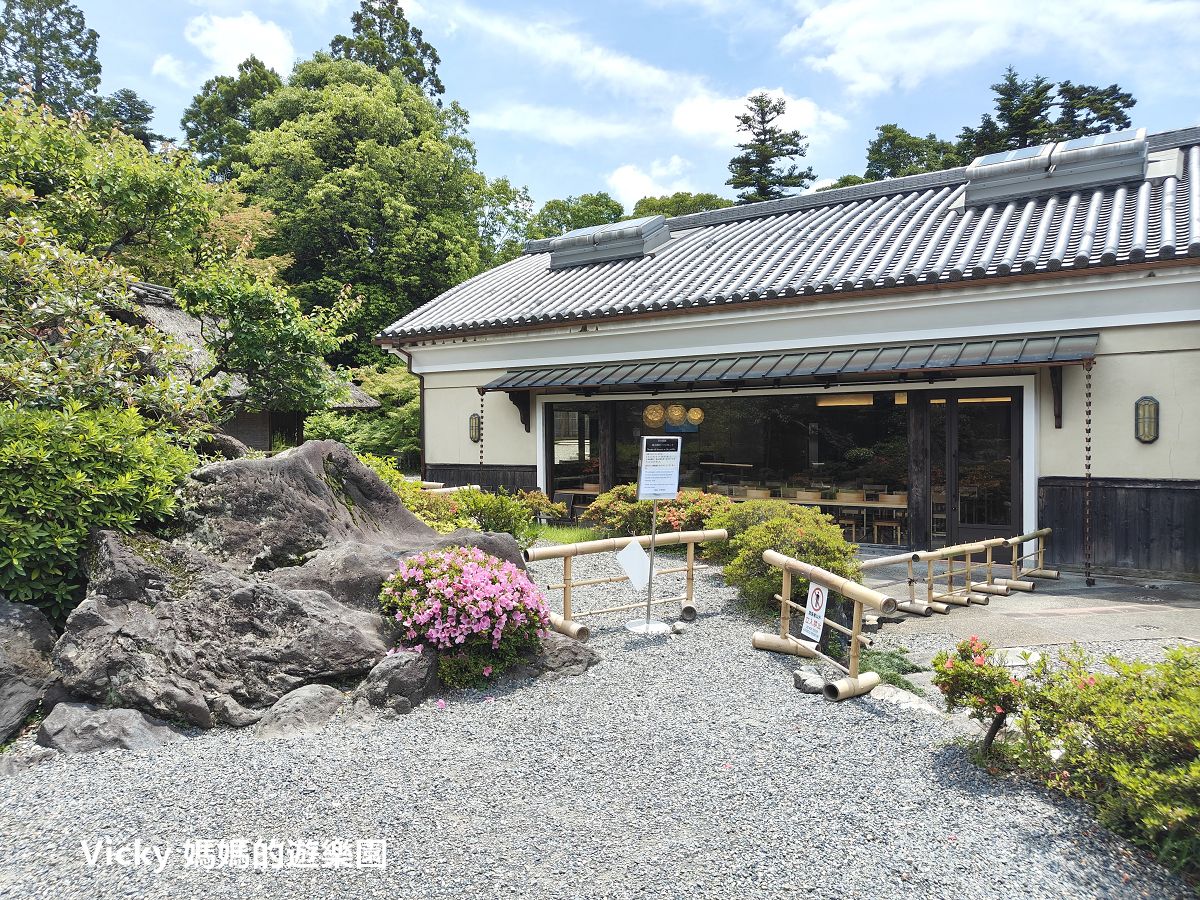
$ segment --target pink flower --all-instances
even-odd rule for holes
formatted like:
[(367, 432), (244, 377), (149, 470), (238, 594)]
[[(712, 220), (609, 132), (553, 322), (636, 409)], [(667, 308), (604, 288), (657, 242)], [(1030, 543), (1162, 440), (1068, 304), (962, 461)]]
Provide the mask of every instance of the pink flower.
[(998, 715), (1003, 713), (1004, 711), (1003, 707), (998, 704), (994, 706), (995, 713)]
[(984, 666), (986, 663), (986, 657), (982, 655), (976, 655), (973, 657), (973, 661), (976, 666)]
[(493, 666), (488, 665), (483, 668), (482, 673), (485, 678), (490, 677), (493, 671)]
[(954, 666), (954, 660), (951, 658), (949, 658), (945, 661), (944, 668), (947, 671), (951, 671)]
[(436, 702), (437, 709), (442, 710), (446, 709), (446, 703), (444, 699), (439, 698)]

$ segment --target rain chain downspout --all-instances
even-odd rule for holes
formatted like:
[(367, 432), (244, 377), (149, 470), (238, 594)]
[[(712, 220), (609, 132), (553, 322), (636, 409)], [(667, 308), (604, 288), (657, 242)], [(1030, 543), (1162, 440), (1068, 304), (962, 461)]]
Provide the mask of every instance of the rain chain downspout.
[(1084, 465), (1084, 499), (1083, 546), (1085, 584), (1090, 587), (1095, 585), (1095, 579), (1092, 574), (1093, 540), (1092, 503), (1092, 478), (1091, 471), (1092, 449), (1092, 370), (1093, 362), (1089, 360), (1084, 363), (1085, 394)]

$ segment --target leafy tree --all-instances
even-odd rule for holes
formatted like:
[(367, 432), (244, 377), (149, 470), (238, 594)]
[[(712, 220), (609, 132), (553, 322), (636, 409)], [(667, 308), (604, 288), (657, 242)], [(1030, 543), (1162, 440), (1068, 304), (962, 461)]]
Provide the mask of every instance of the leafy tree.
[(1136, 101), (1132, 94), (1121, 90), (1119, 85), (1114, 84), (1104, 87), (1089, 85), (1077, 85), (1068, 80), (1058, 83), (1059, 117), (1055, 124), (1056, 140), (1065, 140), (1129, 128), (1132, 123), (1127, 111), (1135, 105)]
[(531, 219), (528, 230), (528, 238), (533, 239), (555, 237), (576, 229), (617, 222), (625, 217), (624, 206), (605, 192), (598, 192), (547, 201)]
[(786, 101), (782, 98), (773, 99), (766, 93), (758, 93), (748, 99), (747, 112), (737, 115), (738, 131), (745, 131), (749, 136), (748, 142), (737, 145), (743, 152), (729, 162), (731, 177), (725, 183), (739, 190), (738, 202), (742, 204), (778, 199), (788, 195), (786, 188), (805, 188), (815, 179), (812, 168), (799, 169), (794, 163), (782, 169), (780, 161), (805, 157), (808, 147), (799, 131), (786, 131), (774, 124), (786, 111)]
[(913, 174), (950, 168), (961, 163), (953, 144), (939, 139), (932, 133), (924, 137), (914, 135), (894, 123), (877, 126), (877, 135), (867, 146), (867, 166), (864, 176), (866, 180), (901, 177)]
[(637, 201), (633, 209), (633, 217), (641, 217), (655, 215), (663, 215), (667, 217), (673, 217), (730, 207), (734, 205), (733, 201), (712, 193), (694, 193), (681, 191), (673, 194), (656, 197), (645, 197)]
[(189, 155), (180, 152), (150, 153), (138, 139), (115, 130), (99, 136), (81, 118), (63, 119), (19, 96), (0, 105), (0, 182), (18, 189), (9, 196), (8, 209), (26, 214), (33, 213), (56, 231), (61, 242), (76, 251), (134, 268), (143, 279), (169, 283), (179, 271), (189, 270), (197, 238), (211, 218), (215, 194)]
[(0, 402), (12, 402), (29, 409), (62, 409), (71, 401), (93, 408), (136, 408), (159, 428), (181, 437), (192, 436), (216, 410), (212, 382), (191, 383), (186, 351), (155, 329), (138, 325), (126, 277), (118, 268), (63, 247), (49, 229), (35, 218), (11, 216), (0, 222)]
[(253, 105), (281, 87), (282, 82), (278, 74), (253, 55), (239, 64), (236, 76), (218, 76), (208, 80), (183, 114), (181, 124), (191, 149), (205, 166), (210, 168), (217, 180), (224, 181), (233, 177), (235, 164), (246, 161), (244, 149), (252, 129), (251, 112)]
[(359, 10), (351, 15), (352, 36), (338, 35), (332, 39), (330, 46), (332, 55), (336, 58), (358, 60), (386, 74), (398, 68), (405, 79), (422, 90), (440, 106), (441, 102), (437, 98), (444, 93), (444, 86), (437, 72), (437, 66), (441, 61), (436, 49), (424, 40), (421, 30), (411, 25), (397, 0), (361, 0)]
[(868, 183), (874, 180), (866, 177), (853, 174), (847, 174), (838, 178), (837, 180), (830, 184), (816, 189), (816, 192), (821, 192)]
[(115, 126), (119, 127), (127, 134), (139, 140), (149, 150), (153, 151), (168, 138), (151, 130), (150, 125), (154, 115), (154, 107), (131, 89), (120, 89), (108, 97), (101, 98), (97, 103), (93, 124), (105, 128)]
[(514, 187), (507, 178), (502, 177), (489, 182), (480, 194), (478, 213), (478, 225), (480, 236), (480, 249), (479, 270), (484, 271), (515, 258), (521, 254), (532, 215), (532, 201), (526, 187)]
[(279, 273), (308, 309), (331, 306), (347, 284), (364, 299), (361, 308), (345, 327), (359, 336), (357, 344), (333, 357), (339, 364), (380, 358), (367, 341), (389, 323), (478, 271), (480, 257), (479, 212), (487, 181), (476, 171), (473, 145), (462, 135), (467, 116), (456, 103), (440, 111), (398, 72), (385, 75), (355, 60), (336, 60), (321, 54), (297, 66), (288, 85), (255, 105), (256, 129), (246, 148), (248, 159), (236, 181), (238, 188), (275, 215), (275, 233), (259, 243), (258, 253), (289, 255), (292, 261)]
[(36, 104), (44, 104), (65, 117), (76, 110), (91, 111), (95, 101), (95, 93), (100, 81), (101, 67), (96, 55), (98, 34), (88, 27), (80, 9), (68, 0), (5, 0), (3, 12), (0, 16), (0, 90), (8, 97), (15, 96), (22, 82), (27, 85)]
[(213, 364), (200, 376), (203, 380), (218, 378), (231, 388), (239, 406), (256, 410), (272, 409), (305, 412), (324, 408), (342, 385), (323, 361), (350, 338), (337, 333), (345, 318), (353, 313), (358, 301), (346, 289), (332, 306), (305, 316), (298, 300), (285, 289), (246, 269), (239, 258), (212, 254), (198, 270), (180, 283), (176, 293), (184, 309), (199, 318), (205, 343)]
[(350, 370), (349, 376), (381, 404), (380, 408), (367, 411), (323, 411), (312, 414), (305, 421), (305, 436), (313, 439), (332, 439), (341, 442), (357, 453), (394, 457), (405, 471), (414, 471), (419, 467), (420, 445), (420, 393), (418, 380), (402, 365), (370, 366)]

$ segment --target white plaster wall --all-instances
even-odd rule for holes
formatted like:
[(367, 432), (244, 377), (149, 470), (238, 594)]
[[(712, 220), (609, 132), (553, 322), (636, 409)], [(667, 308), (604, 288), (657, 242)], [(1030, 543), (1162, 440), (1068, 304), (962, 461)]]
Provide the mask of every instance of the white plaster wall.
[[(1200, 323), (1108, 329), (1102, 331), (1092, 374), (1093, 400), (1093, 441), (1092, 474), (1098, 477), (1200, 479)], [(1063, 428), (1055, 430), (1049, 375), (1039, 375), (1040, 476), (1083, 476), (1084, 380), (1082, 367), (1067, 367), (1063, 380)], [(1134, 401), (1147, 394), (1160, 401), (1160, 437), (1154, 444), (1143, 444), (1134, 439)]]
[[(480, 397), (477, 388), (503, 375), (505, 370), (441, 373), (425, 376), (425, 404), (426, 464), (479, 464), (479, 445), (469, 441), (468, 426), (470, 414), (480, 412)], [(523, 428), (517, 408), (504, 393), (489, 393), (484, 396), (484, 464), (533, 465), (537, 462), (532, 420), (529, 434)]]

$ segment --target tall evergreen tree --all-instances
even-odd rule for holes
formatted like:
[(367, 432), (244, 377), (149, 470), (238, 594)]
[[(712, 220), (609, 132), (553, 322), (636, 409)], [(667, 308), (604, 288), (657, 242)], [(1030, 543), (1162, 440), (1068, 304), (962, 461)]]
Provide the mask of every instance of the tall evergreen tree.
[(102, 68), (96, 56), (98, 33), (87, 27), (83, 13), (70, 0), (5, 0), (3, 13), (0, 17), (0, 90), (7, 96), (14, 96), (22, 83), (27, 84), (36, 103), (48, 105), (57, 114), (65, 116), (76, 110), (93, 111)]
[(444, 93), (444, 86), (437, 72), (441, 60), (435, 48), (424, 40), (421, 30), (411, 25), (397, 0), (361, 0), (360, 9), (351, 15), (352, 35), (336, 35), (329, 46), (334, 57), (358, 60), (385, 74), (398, 68), (405, 78), (441, 105), (438, 97)]
[(233, 177), (235, 164), (245, 160), (245, 148), (252, 130), (251, 111), (253, 105), (281, 87), (282, 82), (278, 74), (253, 55), (239, 64), (236, 76), (218, 76), (208, 80), (183, 114), (181, 124), (192, 150), (204, 165), (210, 167), (216, 180), (225, 181)]
[(772, 99), (767, 93), (758, 93), (748, 99), (747, 112), (737, 115), (738, 130), (749, 133), (749, 141), (738, 145), (743, 152), (729, 162), (731, 178), (725, 183), (739, 190), (738, 202), (742, 204), (777, 199), (788, 196), (787, 188), (804, 188), (816, 178), (811, 166), (801, 169), (794, 163), (784, 168), (780, 165), (782, 161), (805, 157), (808, 148), (804, 135), (797, 131), (786, 131), (774, 124), (786, 111), (786, 101), (781, 98)]
[(154, 115), (154, 106), (130, 89), (120, 89), (109, 96), (101, 98), (97, 102), (94, 123), (100, 127), (118, 126), (127, 134), (140, 140), (147, 149), (154, 150), (168, 138), (151, 130), (150, 125)]

